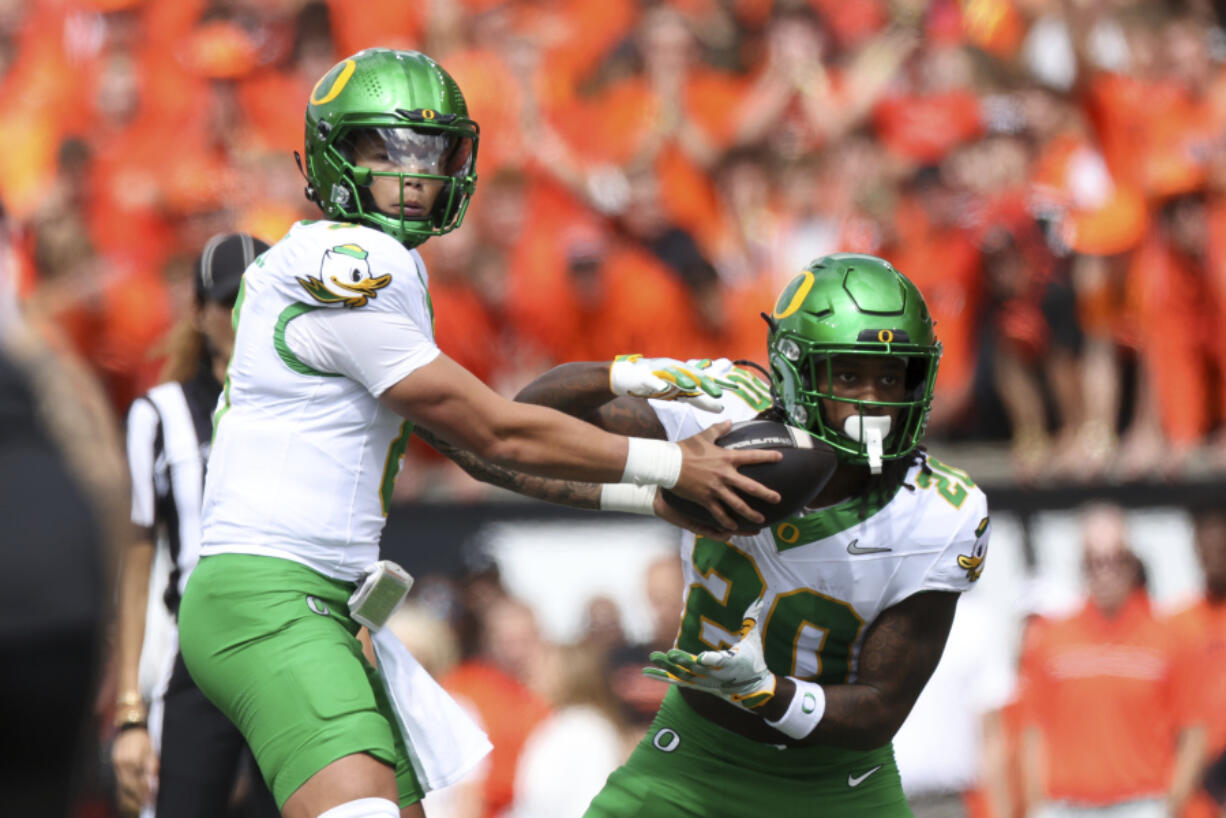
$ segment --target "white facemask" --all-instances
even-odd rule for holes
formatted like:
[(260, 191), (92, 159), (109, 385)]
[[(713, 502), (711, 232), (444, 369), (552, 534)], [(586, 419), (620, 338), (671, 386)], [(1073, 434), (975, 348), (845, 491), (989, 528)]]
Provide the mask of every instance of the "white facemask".
[(890, 431), (891, 421), (890, 416), (870, 416), (856, 415), (846, 419), (842, 432), (850, 439), (864, 443), (868, 457), (868, 463), (872, 474), (880, 474), (882, 470), (883, 458), (883, 441)]

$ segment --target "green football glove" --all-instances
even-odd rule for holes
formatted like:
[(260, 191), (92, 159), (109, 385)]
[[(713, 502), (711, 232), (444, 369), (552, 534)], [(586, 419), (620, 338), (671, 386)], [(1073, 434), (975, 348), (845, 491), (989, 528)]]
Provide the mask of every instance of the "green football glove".
[(760, 618), (765, 599), (759, 598), (746, 610), (737, 642), (725, 650), (705, 651), (696, 655), (676, 648), (666, 652), (654, 651), (649, 656), (653, 666), (644, 668), (643, 674), (653, 679), (714, 694), (734, 704), (750, 710), (756, 710), (772, 699), (776, 689), (776, 676), (767, 668), (764, 658)]
[(713, 378), (702, 372), (701, 368), (679, 360), (668, 358), (645, 358), (641, 355), (618, 355), (610, 365), (610, 390), (614, 395), (679, 401), (689, 403), (707, 411), (719, 411), (723, 408), (719, 400), (724, 389)]
[(716, 359), (692, 359), (686, 362), (688, 368), (699, 372), (710, 379), (726, 393), (732, 393), (738, 395), (750, 406), (760, 411), (769, 408), (774, 402), (769, 386), (750, 371), (741, 368), (726, 357)]

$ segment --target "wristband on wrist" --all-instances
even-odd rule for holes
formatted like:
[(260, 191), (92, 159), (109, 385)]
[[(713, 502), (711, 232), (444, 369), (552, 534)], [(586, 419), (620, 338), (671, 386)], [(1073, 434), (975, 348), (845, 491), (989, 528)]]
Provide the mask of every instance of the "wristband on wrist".
[(599, 504), (600, 510), (626, 512), (650, 516), (654, 516), (654, 502), (658, 489), (658, 485), (641, 486), (624, 483), (602, 484)]
[(134, 706), (129, 706), (120, 710), (116, 713), (113, 724), (116, 730), (120, 732), (130, 729), (138, 728), (145, 729), (147, 726), (147, 717), (143, 706), (138, 707)]
[(144, 707), (144, 698), (139, 692), (131, 691), (118, 696), (116, 700), (116, 708), (133, 707)]
[(826, 702), (824, 690), (819, 684), (790, 677), (795, 685), (795, 693), (784, 715), (775, 721), (765, 720), (767, 725), (796, 740), (806, 738), (823, 718)]
[(640, 486), (656, 484), (668, 488), (674, 487), (680, 476), (683, 457), (680, 447), (677, 443), (645, 438), (629, 437), (626, 461), (621, 482), (634, 484)]

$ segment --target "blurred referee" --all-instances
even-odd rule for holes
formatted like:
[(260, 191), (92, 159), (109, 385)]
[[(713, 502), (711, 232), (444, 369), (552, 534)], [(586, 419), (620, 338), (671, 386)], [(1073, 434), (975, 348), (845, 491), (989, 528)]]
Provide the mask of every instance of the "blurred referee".
[[(177, 614), (179, 600), (198, 558), (203, 479), (212, 430), (212, 420), (234, 340), (231, 315), (244, 271), (269, 245), (244, 233), (218, 234), (208, 241), (196, 262), (194, 309), (172, 332), (163, 382), (132, 402), (127, 419), (127, 454), (132, 484), (132, 540), (126, 549), (120, 583), (117, 637), (117, 694), (112, 754), (119, 804), (123, 812), (166, 818), (280, 815), (239, 732), (203, 695), (190, 678), (179, 655), (177, 632), (171, 624), (169, 640), (146, 632), (146, 622), (169, 621)], [(161, 596), (149, 601), (151, 567), (158, 547), (165, 548), (171, 568)], [(140, 682), (142, 664), (156, 668), (152, 690), (143, 693)], [(247, 795), (232, 809), (232, 795), (238, 780)], [(165, 611), (147, 610), (164, 604)]]

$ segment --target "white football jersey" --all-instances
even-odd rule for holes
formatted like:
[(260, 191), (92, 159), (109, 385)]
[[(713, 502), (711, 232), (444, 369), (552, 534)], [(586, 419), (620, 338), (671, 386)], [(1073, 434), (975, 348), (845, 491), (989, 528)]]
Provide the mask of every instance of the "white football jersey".
[(301, 222), (246, 270), (235, 310), (236, 343), (214, 421), (214, 440), (206, 479), (202, 554), (231, 553), (264, 554), (292, 559), (338, 579), (353, 580), (375, 559), (392, 489), (412, 426), (377, 400), (383, 391), (437, 356), (425, 269), (420, 256), (381, 232), (351, 223)]
[[(859, 650), (869, 626), (881, 612), (916, 593), (928, 590), (962, 592), (981, 575), (990, 533), (986, 497), (963, 472), (928, 457), (930, 475), (917, 464), (910, 469), (901, 488), (883, 502), (870, 501), (866, 508), (859, 497), (825, 508), (798, 515), (753, 535), (720, 542), (683, 532), (681, 554), (688, 589), (676, 647), (692, 652), (731, 646), (746, 610), (760, 595), (765, 597), (763, 632), (766, 662), (773, 672), (835, 685), (855, 681)], [(738, 421), (756, 416), (760, 403), (727, 398), (722, 413), (705, 412), (679, 402), (651, 401), (671, 440), (684, 439), (723, 419)]]

